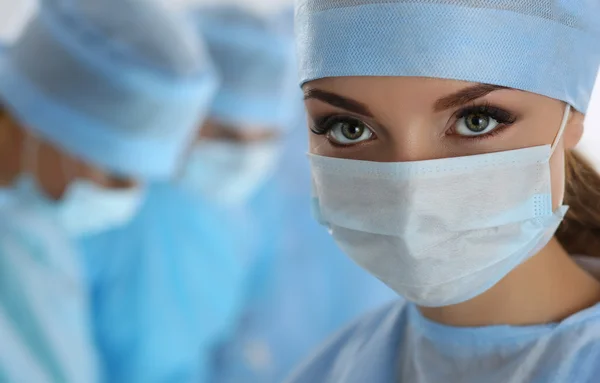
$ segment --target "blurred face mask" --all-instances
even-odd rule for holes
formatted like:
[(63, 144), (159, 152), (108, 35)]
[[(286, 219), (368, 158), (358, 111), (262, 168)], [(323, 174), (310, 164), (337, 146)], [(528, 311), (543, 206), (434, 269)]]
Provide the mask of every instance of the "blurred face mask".
[(343, 250), (360, 265), (405, 298), (422, 306), (437, 307), (461, 303), (480, 295), (497, 283), (516, 267), (540, 251), (551, 239), (567, 211), (565, 206), (553, 211), (551, 192), (550, 159), (568, 122), (569, 107), (554, 144), (504, 152), (427, 161), (384, 163), (338, 159), (311, 155), (314, 189), (314, 208), (317, 219), (329, 227), (332, 235)]
[(238, 144), (215, 141), (207, 141), (196, 144), (190, 156), (180, 180), (181, 185), (193, 194), (220, 205), (233, 205), (245, 203), (272, 175), (276, 167), (276, 163), (279, 152), (279, 141), (273, 141), (245, 144)]
[(106, 189), (98, 186), (91, 182), (82, 180), (76, 180), (69, 187), (63, 199), (57, 205), (59, 218), (68, 232), (74, 236), (79, 236), (101, 232), (106, 230), (123, 226), (130, 222), (138, 211), (143, 197), (142, 189), (136, 188), (117, 190)]
[(118, 189), (109, 189), (101, 187), (88, 180), (74, 179), (68, 186), (62, 198), (57, 201), (50, 200), (39, 187), (35, 179), (31, 174), (36, 174), (35, 169), (37, 162), (37, 142), (26, 143), (28, 147), (25, 151), (25, 157), (26, 164), (31, 164), (25, 168), (31, 173), (22, 176), (17, 185), (17, 192), (28, 197), (32, 203), (56, 217), (70, 236), (77, 237), (100, 232), (125, 225), (135, 216), (143, 199), (143, 192), (142, 188)]

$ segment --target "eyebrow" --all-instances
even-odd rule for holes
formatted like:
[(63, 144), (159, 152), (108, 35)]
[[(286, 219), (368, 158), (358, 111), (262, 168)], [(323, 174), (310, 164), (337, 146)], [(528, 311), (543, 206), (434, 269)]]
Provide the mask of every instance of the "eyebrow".
[(485, 96), (497, 90), (508, 89), (508, 88), (501, 86), (486, 84), (479, 84), (465, 88), (453, 94), (441, 98), (434, 103), (434, 112), (440, 112), (449, 109), (461, 106), (468, 103)]
[[(461, 106), (468, 103), (485, 96), (497, 90), (509, 89), (506, 87), (488, 84), (477, 84), (463, 89), (453, 94), (444, 97), (437, 100), (434, 105), (434, 112), (440, 112), (449, 109)], [(304, 100), (316, 99), (329, 104), (335, 107), (341, 108), (367, 117), (374, 118), (373, 114), (367, 106), (361, 102), (329, 92), (317, 89), (308, 89), (304, 95)]]
[(364, 104), (355, 100), (332, 93), (317, 89), (308, 89), (304, 94), (304, 100), (316, 99), (336, 107), (368, 117), (373, 118), (374, 116), (368, 107)]

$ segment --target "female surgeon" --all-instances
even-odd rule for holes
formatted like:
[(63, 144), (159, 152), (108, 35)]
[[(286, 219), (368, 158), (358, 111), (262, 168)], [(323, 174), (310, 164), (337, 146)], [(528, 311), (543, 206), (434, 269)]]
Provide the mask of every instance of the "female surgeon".
[(213, 77), (207, 75), (208, 66), (194, 32), (183, 27), (183, 23), (156, 3), (131, 0), (44, 1), (17, 41), (0, 52), (0, 96), (2, 103), (0, 122), (0, 178), (2, 182), (0, 218), (0, 382), (93, 382), (98, 380), (95, 352), (91, 339), (86, 285), (73, 244), (75, 238), (125, 224), (134, 216), (143, 196), (141, 182), (168, 177), (177, 165), (215, 86)]
[(600, 3), (596, 1), (530, 0), (383, 0), (298, 0), (296, 15), (301, 80), (312, 133), (310, 158), (314, 184), (315, 212), (347, 255), (406, 299), (365, 317), (336, 336), (297, 372), (291, 382), (598, 382), (600, 378), (600, 281), (578, 263), (579, 257), (600, 256), (598, 175), (574, 148), (582, 135), (583, 121), (600, 61)]

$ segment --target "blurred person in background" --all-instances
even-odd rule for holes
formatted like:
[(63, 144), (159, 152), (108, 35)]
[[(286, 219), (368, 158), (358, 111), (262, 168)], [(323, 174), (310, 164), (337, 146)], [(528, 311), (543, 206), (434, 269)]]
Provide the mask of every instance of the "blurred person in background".
[[(280, 163), (285, 138), (293, 128), (299, 127), (297, 120), (302, 111), (301, 94), (296, 83), (296, 70), (291, 17), (285, 18), (286, 25), (278, 15), (271, 17), (261, 16), (237, 7), (216, 6), (195, 8), (189, 12), (199, 34), (204, 40), (220, 75), (221, 85), (211, 106), (208, 119), (202, 126), (178, 182), (179, 187), (201, 203), (211, 204), (229, 218), (229, 224), (221, 229), (229, 234), (225, 240), (238, 242), (237, 261), (241, 271), (238, 314), (227, 337), (220, 339), (220, 345), (237, 338), (239, 328), (244, 326), (246, 311), (267, 287), (266, 282), (282, 233), (284, 195), (272, 178)], [(212, 362), (206, 382), (216, 381)], [(211, 360), (218, 358), (219, 350), (213, 347)]]
[[(262, 278), (250, 277), (255, 267), (262, 264), (266, 254), (271, 254), (280, 236), (277, 231), (282, 219), (281, 210), (282, 194), (272, 180), (281, 160), (285, 137), (296, 127), (302, 110), (301, 93), (295, 83), (296, 71), (291, 16), (285, 18), (286, 24), (278, 14), (272, 17), (260, 16), (239, 7), (217, 6), (193, 9), (190, 14), (199, 34), (204, 41), (220, 75), (221, 85), (210, 108), (208, 119), (202, 126), (178, 182), (180, 187), (201, 202), (213, 204), (233, 219), (234, 226), (226, 229), (232, 231), (231, 235), (243, 244), (240, 260), (248, 274), (248, 280), (255, 281)], [(248, 296), (252, 295), (253, 287), (247, 285)]]
[(207, 61), (195, 34), (184, 27), (185, 23), (158, 4), (133, 0), (73, 1), (48, 0), (41, 3), (39, 9), (15, 43), (0, 52), (0, 179), (2, 183), (0, 213), (0, 382), (93, 382), (101, 380), (92, 338), (88, 286), (75, 241), (85, 236), (127, 224), (135, 215), (143, 199), (145, 181), (168, 178), (174, 172), (216, 85), (213, 77), (208, 75)]
[[(239, 320), (239, 313), (256, 280), (253, 272), (258, 262), (250, 255), (266, 252), (269, 242), (276, 242), (277, 233), (264, 233), (256, 229), (263, 219), (274, 223), (279, 212), (275, 201), (266, 205), (258, 217), (246, 208), (247, 203), (263, 185), (276, 167), (283, 135), (301, 108), (301, 94), (296, 83), (291, 30), (284, 37), (277, 26), (237, 11), (210, 9), (199, 12), (193, 24), (198, 28), (197, 35), (208, 40), (208, 50), (221, 76), (222, 84), (210, 108), (208, 121), (197, 120), (198, 138), (190, 139), (191, 147), (184, 166), (172, 181), (148, 184), (146, 198), (140, 212), (129, 225), (81, 240), (94, 288), (93, 296), (96, 336), (109, 382), (187, 382), (210, 381), (208, 371), (215, 346), (232, 337)], [(268, 66), (270, 93), (261, 94), (252, 84), (261, 85), (262, 66)], [(225, 19), (237, 33), (234, 37), (218, 27)], [(237, 62), (230, 62), (229, 51), (241, 48)], [(256, 44), (271, 43), (261, 49), (256, 49)], [(251, 93), (239, 94), (238, 89), (249, 89)]]
[[(206, 369), (214, 344), (227, 337), (228, 331), (236, 321), (242, 287), (242, 265), (238, 259), (243, 243), (239, 237), (232, 238), (228, 214), (180, 186), (176, 180), (180, 177), (181, 165), (171, 170), (166, 178), (151, 180), (146, 185), (145, 197), (137, 214), (128, 224), (81, 238), (78, 243), (84, 259), (91, 290), (94, 334), (100, 356), (105, 381), (134, 383), (163, 382), (197, 382), (206, 380)], [(207, 84), (215, 84), (218, 77), (194, 25), (178, 19), (182, 26), (189, 26), (197, 39), (194, 49), (202, 53), (202, 65), (205, 71)], [(196, 115), (194, 132), (186, 137), (186, 152), (204, 121), (204, 112)], [(167, 131), (177, 125), (180, 117), (175, 114), (159, 121)], [(197, 99), (207, 112), (212, 101), (212, 92)], [(161, 31), (153, 31), (151, 26), (145, 26), (138, 31), (159, 37)], [(167, 145), (170, 139), (167, 132), (162, 138)], [(162, 97), (160, 88), (151, 96)], [(169, 41), (164, 40), (166, 50), (170, 50)]]
[(222, 85), (213, 102), (208, 120), (202, 128), (180, 182), (181, 186), (199, 199), (220, 206), (236, 218), (235, 226), (229, 229), (231, 238), (244, 243), (240, 260), (243, 266), (243, 308), (234, 334), (215, 351), (209, 383), (228, 382), (280, 382), (306, 353), (355, 316), (392, 299), (394, 295), (387, 287), (364, 272), (341, 254), (326, 231), (310, 217), (310, 181), (306, 157), (306, 134), (302, 128), (304, 122), (301, 93), (297, 85), (297, 71), (293, 40), (293, 14), (289, 10), (262, 17), (246, 9), (227, 6), (195, 8), (191, 13), (221, 75)]
[(190, 12), (200, 35), (204, 40), (221, 76), (221, 85), (210, 108), (209, 117), (200, 130), (180, 181), (182, 187), (205, 200), (227, 208), (242, 207), (250, 201), (271, 177), (276, 169), (281, 155), (283, 140), (301, 115), (301, 93), (293, 80), (296, 76), (292, 18), (285, 18), (289, 23), (282, 23), (280, 17), (259, 16), (241, 8), (228, 6), (217, 6), (195, 9)]

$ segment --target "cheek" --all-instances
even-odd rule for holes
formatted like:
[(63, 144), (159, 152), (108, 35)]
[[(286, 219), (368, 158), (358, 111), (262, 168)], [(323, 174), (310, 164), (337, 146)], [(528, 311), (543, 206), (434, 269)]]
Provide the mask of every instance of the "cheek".
[(325, 135), (317, 135), (310, 133), (309, 144), (310, 153), (319, 155), (324, 156), (330, 157), (332, 153), (329, 149), (329, 142)]
[(38, 148), (37, 155), (32, 159), (33, 163), (29, 165), (34, 168), (28, 171), (33, 171), (41, 188), (47, 196), (54, 200), (59, 200), (63, 195), (68, 185), (69, 181), (68, 177), (65, 173), (64, 168), (65, 157), (57, 150), (48, 144), (41, 143)]
[(557, 147), (556, 151), (550, 161), (552, 192), (553, 209), (555, 210), (563, 204), (565, 192), (565, 155), (562, 143)]

